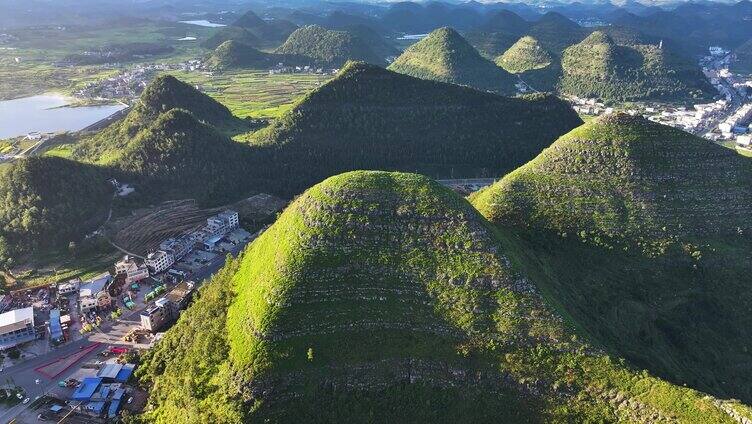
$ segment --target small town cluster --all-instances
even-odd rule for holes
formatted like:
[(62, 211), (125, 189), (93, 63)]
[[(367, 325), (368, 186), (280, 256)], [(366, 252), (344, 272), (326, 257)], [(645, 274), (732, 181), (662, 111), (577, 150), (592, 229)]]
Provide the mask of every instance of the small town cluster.
[[(0, 398), (13, 398), (20, 407), (33, 401), (35, 420), (58, 420), (67, 413), (79, 417), (81, 422), (98, 422), (117, 417), (122, 409), (137, 411), (143, 406), (146, 394), (128, 382), (137, 366), (138, 353), (157, 344), (167, 328), (179, 318), (181, 311), (187, 308), (199, 283), (222, 266), (225, 253), (237, 253), (254, 237), (240, 226), (239, 213), (227, 210), (206, 219), (205, 225), (193, 231), (161, 241), (159, 248), (142, 258), (127, 254), (115, 264), (112, 270), (84, 281), (75, 279), (52, 286), (0, 297), (0, 350), (6, 358), (0, 364), (0, 372), (5, 367), (22, 363), (32, 363), (32, 368), (1, 383)], [(53, 352), (59, 352), (55, 360), (34, 361)], [(44, 383), (53, 387), (44, 389)]]
[(103, 79), (99, 81), (87, 83), (80, 89), (73, 93), (77, 97), (96, 99), (105, 99), (110, 100), (114, 99), (127, 100), (137, 98), (145, 88), (148, 83), (158, 74), (162, 72), (173, 71), (195, 71), (200, 67), (202, 62), (197, 59), (191, 59), (183, 62), (174, 64), (170, 63), (160, 63), (138, 64), (114, 76)]

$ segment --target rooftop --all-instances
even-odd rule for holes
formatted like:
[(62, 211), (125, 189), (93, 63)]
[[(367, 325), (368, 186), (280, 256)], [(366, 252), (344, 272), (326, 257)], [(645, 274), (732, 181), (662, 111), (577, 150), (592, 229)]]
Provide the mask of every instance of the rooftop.
[(34, 320), (33, 307), (28, 307), (26, 308), (18, 309), (7, 312), (0, 315), (0, 333), (4, 333), (9, 331), (13, 331), (18, 328), (24, 328), (29, 323), (34, 324)]
[(190, 294), (195, 286), (194, 282), (186, 280), (182, 282), (173, 288), (170, 292), (165, 295), (167, 299), (174, 303), (180, 303), (184, 298)]
[(84, 283), (80, 287), (80, 297), (92, 296), (104, 290), (106, 285), (111, 281), (111, 275), (108, 273), (104, 273)]
[(72, 396), (72, 400), (89, 400), (93, 395), (102, 382), (102, 378), (88, 377), (89, 378), (84, 378), (82, 382), (74, 392)]
[(150, 260), (156, 260), (163, 257), (167, 255), (167, 252), (161, 250), (157, 250), (159, 251), (153, 252), (148, 254), (147, 258)]
[(119, 364), (112, 364), (108, 363), (101, 368), (97, 374), (97, 377), (102, 378), (115, 379), (123, 367), (123, 365)]

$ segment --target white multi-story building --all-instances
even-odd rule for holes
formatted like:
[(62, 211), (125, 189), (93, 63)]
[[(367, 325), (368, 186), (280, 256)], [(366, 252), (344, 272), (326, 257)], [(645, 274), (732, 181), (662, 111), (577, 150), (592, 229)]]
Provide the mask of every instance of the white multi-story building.
[(213, 237), (219, 235), (223, 235), (231, 231), (239, 226), (239, 216), (237, 212), (228, 210), (207, 219), (207, 224), (203, 229), (204, 233), (209, 237)]
[(150, 269), (152, 273), (157, 274), (162, 272), (166, 270), (174, 264), (175, 260), (172, 254), (162, 250), (150, 253), (145, 261), (146, 266)]
[(34, 314), (33, 307), (26, 307), (28, 308), (18, 309), (0, 314), (0, 350), (4, 350), (35, 339), (36, 335), (34, 327)]

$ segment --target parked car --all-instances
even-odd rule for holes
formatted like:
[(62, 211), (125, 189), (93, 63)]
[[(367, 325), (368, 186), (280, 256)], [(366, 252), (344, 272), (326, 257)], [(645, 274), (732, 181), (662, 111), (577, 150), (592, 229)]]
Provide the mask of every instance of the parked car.
[(24, 404), (28, 404), (30, 400), (30, 398), (25, 398), (22, 403)]

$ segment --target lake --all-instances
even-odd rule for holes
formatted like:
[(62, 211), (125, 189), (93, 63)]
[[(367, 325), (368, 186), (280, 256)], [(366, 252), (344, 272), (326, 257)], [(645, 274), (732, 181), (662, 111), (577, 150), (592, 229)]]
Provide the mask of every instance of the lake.
[(213, 23), (207, 20), (189, 20), (187, 21), (180, 21), (178, 22), (188, 24), (195, 25), (205, 27), (223, 27), (227, 25), (223, 24)]
[(122, 104), (99, 106), (64, 107), (70, 103), (70, 98), (53, 94), (44, 94), (35, 96), (4, 101), (0, 101), (0, 139), (25, 135), (32, 132), (38, 132), (77, 131), (103, 119), (124, 108)]

